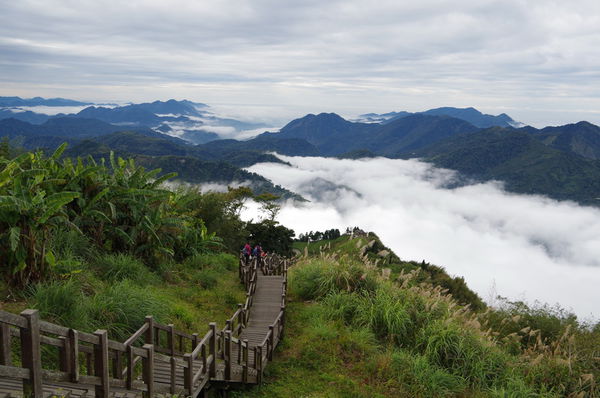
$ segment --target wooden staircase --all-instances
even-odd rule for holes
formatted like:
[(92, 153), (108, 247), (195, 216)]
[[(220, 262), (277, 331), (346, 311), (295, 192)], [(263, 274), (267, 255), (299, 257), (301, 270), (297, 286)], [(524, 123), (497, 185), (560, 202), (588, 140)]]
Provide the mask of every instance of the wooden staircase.
[[(37, 310), (26, 309), (19, 315), (0, 311), (0, 398), (24, 397), (121, 398), (151, 397), (169, 395), (196, 397), (205, 393), (210, 387), (227, 388), (242, 384), (256, 384), (261, 382), (264, 369), (273, 358), (273, 352), (284, 334), (288, 260), (271, 254), (266, 260), (253, 259), (248, 265), (240, 257), (239, 276), (247, 291), (246, 300), (228, 320), (222, 329), (218, 329), (216, 323), (210, 323), (205, 335), (189, 334), (176, 330), (173, 325), (163, 325), (155, 322), (152, 316), (147, 316), (144, 324), (125, 342), (110, 341), (105, 330), (87, 333), (41, 320)], [(58, 369), (46, 365), (52, 357), (58, 358)]]

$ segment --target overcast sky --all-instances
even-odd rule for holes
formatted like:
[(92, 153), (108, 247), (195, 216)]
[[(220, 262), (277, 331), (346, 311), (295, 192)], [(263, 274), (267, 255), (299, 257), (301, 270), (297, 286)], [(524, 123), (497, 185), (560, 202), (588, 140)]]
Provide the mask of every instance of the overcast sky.
[[(325, 158), (280, 156), (292, 166), (274, 163), (257, 164), (249, 169), (311, 200), (308, 204), (288, 203), (278, 217), (279, 221), (299, 233), (336, 228), (343, 230), (348, 226), (358, 226), (367, 231), (373, 231), (404, 260), (426, 261), (445, 267), (450, 274), (464, 277), (468, 285), (487, 301), (499, 294), (513, 300), (538, 301), (552, 305), (558, 303), (564, 308), (573, 310), (583, 319), (600, 317), (600, 209), (579, 206), (571, 202), (558, 202), (538, 196), (509, 194), (493, 183), (479, 184), (452, 189), (443, 188), (453, 179), (454, 172), (433, 168), (430, 164), (417, 161), (379, 158), (356, 160), (344, 160)], [(253, 207), (248, 208), (245, 217), (257, 217)]]
[(360, 1), (356, 0), (300, 1), (254, 0), (250, 1), (128, 0), (0, 0), (0, 95), (61, 97), (97, 101), (137, 101), (174, 98), (205, 102), (237, 114), (249, 114), (257, 118), (276, 117), (286, 120), (310, 112), (334, 111), (346, 116), (367, 112), (416, 111), (442, 106), (474, 107), (491, 114), (506, 112), (517, 120), (537, 126), (562, 124), (582, 120), (600, 123), (600, 2), (596, 0), (480, 0)]

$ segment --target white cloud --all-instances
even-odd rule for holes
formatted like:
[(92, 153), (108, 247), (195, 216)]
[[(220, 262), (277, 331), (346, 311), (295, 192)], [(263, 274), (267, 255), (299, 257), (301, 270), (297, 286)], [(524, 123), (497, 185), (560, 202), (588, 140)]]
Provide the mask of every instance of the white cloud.
[(53, 116), (61, 113), (66, 114), (77, 113), (86, 108), (88, 106), (20, 106), (22, 107), (12, 108), (16, 111), (31, 111), (37, 113)]
[(256, 165), (248, 169), (312, 200), (309, 204), (286, 204), (279, 217), (280, 221), (298, 232), (355, 226), (376, 232), (401, 258), (408, 260), (425, 260), (445, 267), (450, 274), (464, 276), (467, 283), (485, 299), (494, 283), (497, 293), (515, 299), (538, 300), (571, 308), (584, 318), (591, 314), (600, 317), (597, 306), (600, 297), (600, 210), (576, 205), (570, 202), (558, 202), (537, 196), (523, 196), (504, 192), (498, 183), (478, 184), (452, 189), (444, 188), (454, 175), (452, 171), (435, 169), (428, 164), (413, 160), (396, 160), (380, 158), (364, 160), (345, 160), (279, 156), (293, 166), (269, 163)]

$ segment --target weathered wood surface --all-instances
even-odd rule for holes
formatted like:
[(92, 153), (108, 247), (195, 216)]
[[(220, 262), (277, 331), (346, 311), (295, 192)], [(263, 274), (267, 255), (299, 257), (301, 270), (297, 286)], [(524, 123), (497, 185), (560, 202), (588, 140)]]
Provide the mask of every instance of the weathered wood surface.
[[(149, 315), (144, 323), (125, 343), (109, 340), (106, 331), (100, 330), (90, 334), (40, 320), (37, 310), (25, 310), (19, 315), (0, 311), (0, 398), (29, 396), (39, 398), (56, 396), (79, 398), (95, 397), (118, 398), (150, 397), (167, 394), (196, 397), (213, 383), (220, 386), (235, 384), (260, 384), (266, 364), (273, 358), (273, 351), (282, 337), (284, 328), (288, 261), (273, 255), (267, 259), (246, 264), (240, 259), (239, 276), (247, 291), (245, 304), (241, 304), (221, 330), (212, 322), (204, 336), (177, 331), (172, 325), (160, 325)], [(43, 356), (54, 350), (58, 355), (58, 369), (47, 369)]]

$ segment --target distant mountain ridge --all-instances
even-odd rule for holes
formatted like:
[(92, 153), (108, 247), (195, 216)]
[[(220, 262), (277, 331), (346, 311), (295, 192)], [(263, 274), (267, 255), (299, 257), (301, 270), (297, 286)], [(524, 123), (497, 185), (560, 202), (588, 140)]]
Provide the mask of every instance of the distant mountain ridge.
[(500, 127), (521, 127), (525, 125), (512, 119), (511, 117), (504, 113), (495, 116), (483, 113), (472, 107), (464, 108), (446, 107), (442, 107), (414, 113), (404, 111), (398, 112), (391, 112), (382, 114), (371, 113), (360, 115), (358, 121), (362, 121), (385, 124), (393, 121), (399, 119), (413, 115), (420, 114), (438, 116), (447, 116), (466, 121), (479, 128), (485, 128), (497, 126)]
[[(105, 106), (64, 99), (59, 99), (46, 100), (40, 97), (30, 100), (24, 100), (17, 97), (0, 97), (5, 100), (0, 102), (0, 120), (12, 118), (34, 124), (42, 124), (51, 119), (59, 117), (67, 117), (94, 119), (120, 126), (126, 126), (130, 128), (149, 128), (165, 134), (184, 139), (192, 143), (199, 144), (219, 139), (219, 131), (225, 131), (229, 134), (268, 127), (264, 124), (220, 117), (211, 112), (210, 108), (207, 104), (183, 100), (170, 99), (166, 101), (159, 101), (119, 106)], [(87, 106), (75, 114), (65, 114), (49, 115), (19, 108), (26, 105), (31, 107), (40, 106)]]
[[(284, 126), (276, 136), (283, 138), (289, 138), (302, 139), (315, 146), (323, 156), (335, 156), (352, 151), (367, 150), (382, 156), (393, 156), (425, 146), (455, 134), (477, 131), (476, 127), (464, 121), (446, 116), (434, 116), (418, 114), (395, 120), (387, 124), (372, 124), (347, 121), (338, 115), (330, 113), (323, 113), (318, 115), (310, 114), (291, 122)], [(264, 133), (257, 137), (266, 139), (270, 133)]]
[[(457, 170), (468, 178), (482, 181), (502, 180), (509, 191), (540, 194), (563, 200), (568, 199), (597, 206), (600, 198), (600, 127), (584, 122), (540, 129), (528, 126), (517, 128), (510, 126), (514, 121), (508, 115), (487, 116), (472, 108), (439, 108), (417, 113), (399, 112), (386, 114), (384, 123), (374, 122), (378, 114), (367, 114), (370, 123), (349, 121), (334, 113), (310, 114), (291, 121), (277, 132), (265, 132), (249, 140), (220, 139), (209, 129), (221, 123), (233, 129), (242, 126), (244, 122), (216, 117), (206, 110), (207, 105), (185, 101), (167, 100), (112, 108), (91, 106), (74, 115), (57, 115), (35, 125), (12, 118), (0, 120), (0, 136), (9, 136), (11, 143), (31, 149), (41, 147), (51, 149), (66, 141), (70, 143), (72, 153), (98, 155), (111, 151), (143, 157), (151, 164), (151, 158), (172, 157), (155, 162), (165, 162), (175, 171), (179, 160), (186, 164), (186, 175), (195, 174), (189, 165), (200, 165), (204, 162), (215, 163), (224, 162), (235, 168), (246, 167), (258, 162), (281, 162), (272, 152), (293, 156), (336, 156), (344, 158), (383, 156), (394, 158), (420, 158), (441, 167)], [(197, 122), (196, 129), (185, 128), (190, 120)], [(504, 124), (504, 126), (478, 127), (487, 124)]]
[(27, 107), (36, 106), (48, 106), (53, 107), (76, 106), (82, 106), (91, 105), (91, 103), (61, 98), (51, 98), (47, 99), (40, 97), (36, 97), (28, 99), (24, 99), (16, 96), (10, 97), (0, 96), (0, 107), (12, 107), (29, 106)]

